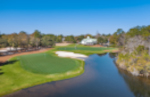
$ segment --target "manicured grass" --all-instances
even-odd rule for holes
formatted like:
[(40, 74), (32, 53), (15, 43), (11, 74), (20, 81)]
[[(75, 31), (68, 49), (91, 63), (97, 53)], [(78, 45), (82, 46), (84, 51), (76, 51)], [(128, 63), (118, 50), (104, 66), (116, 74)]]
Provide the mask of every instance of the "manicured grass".
[(84, 62), (80, 60), (67, 58), (62, 58), (58, 57), (54, 54), (54, 50), (51, 50), (45, 53), (28, 55), (20, 56), (12, 58), (9, 62), (9, 63), (2, 66), (0, 66), (0, 88), (0, 96), (5, 95), (18, 90), (36, 85), (44, 83), (53, 81), (66, 79), (74, 77), (79, 75), (83, 73), (84, 71)]
[(26, 70), (34, 73), (45, 74), (49, 74), (62, 73), (72, 70), (78, 69), (80, 67), (80, 63), (76, 60), (75, 60), (64, 58), (57, 57), (51, 54), (45, 53), (42, 53), (38, 54), (26, 55), (18, 57), (20, 62), (21, 62), (21, 66)]
[(107, 50), (112, 50), (113, 48), (99, 47), (75, 47), (77, 48), (73, 47), (61, 47), (57, 49), (60, 50), (65, 50), (69, 51), (74, 50), (83, 50), (94, 51)]
[(75, 44), (71, 44), (71, 45), (63, 47), (57, 47), (56, 50), (65, 51), (69, 51), (77, 53), (81, 53), (86, 55), (95, 54), (99, 54), (109, 52), (113, 52), (115, 50), (119, 50), (117, 48), (105, 47), (92, 47), (88, 46), (78, 45), (75, 46)]

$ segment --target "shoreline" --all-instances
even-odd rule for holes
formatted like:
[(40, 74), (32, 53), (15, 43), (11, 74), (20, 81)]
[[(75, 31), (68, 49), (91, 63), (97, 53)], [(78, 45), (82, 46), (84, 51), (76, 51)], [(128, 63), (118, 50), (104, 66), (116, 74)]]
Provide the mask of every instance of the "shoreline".
[(139, 77), (146, 77), (146, 78), (150, 77), (150, 74), (148, 73), (141, 73), (141, 71), (139, 71), (136, 67), (132, 67), (132, 66), (131, 64), (128, 68), (125, 64), (130, 64), (127, 62), (123, 62), (116, 60), (115, 62), (118, 67), (119, 68), (126, 71), (134, 76)]
[[(13, 87), (11, 87), (7, 89), (4, 89), (10, 86), (9, 84), (9, 86), (5, 85), (0, 88), (4, 88), (1, 90), (0, 97), (2, 96), (6, 96), (10, 94), (20, 90), (23, 89), (31, 87), (42, 84), (49, 82), (63, 80), (75, 77), (81, 75), (83, 72), (84, 74), (84, 68), (85, 62), (82, 60), (71, 58), (72, 59), (78, 61), (80, 64), (79, 68), (72, 70), (70, 70), (66, 72), (62, 73), (48, 74), (46, 75), (38, 74), (30, 72), (29, 72), (25, 70), (20, 66), (20, 62), (19, 61), (14, 64), (10, 65), (11, 67), (12, 69), (12, 67), (15, 68), (20, 68), (16, 71), (19, 72), (20, 72), (20, 73), (17, 73), (17, 74), (12, 71), (11, 69), (11, 71), (9, 70), (6, 71), (10, 73), (12, 72), (12, 74), (15, 73), (14, 74), (19, 77), (20, 76), (22, 75), (20, 74), (21, 73), (24, 74), (25, 75), (30, 77), (26, 79), (28, 80), (23, 80), (26, 82), (23, 82), (24, 84), (18, 86), (18, 85), (14, 83), (15, 85), (14, 89)], [(30, 80), (30, 79), (34, 78), (37, 77), (38, 79), (39, 80), (34, 79), (32, 82), (28, 83)], [(12, 55), (10, 60), (12, 60), (12, 61), (17, 59), (16, 57), (12, 57)], [(48, 50), (47, 53), (55, 52), (56, 51)], [(5, 71), (3, 72), (6, 72), (5, 67), (1, 68)], [(58, 57), (60, 57), (55, 54), (53, 55)], [(41, 52), (45, 52), (47, 51), (43, 51)], [(67, 58), (69, 57), (64, 57)], [(16, 54), (15, 56), (17, 56)], [(48, 52), (49, 51), (51, 52)], [(27, 83), (29, 84), (26, 84)]]

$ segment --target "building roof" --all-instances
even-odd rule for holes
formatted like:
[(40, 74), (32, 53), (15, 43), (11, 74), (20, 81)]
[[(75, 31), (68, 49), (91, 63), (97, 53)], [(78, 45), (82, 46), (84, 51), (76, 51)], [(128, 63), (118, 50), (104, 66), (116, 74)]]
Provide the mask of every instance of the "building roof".
[(82, 44), (91, 43), (96, 43), (97, 41), (97, 39), (91, 38), (88, 36), (88, 37), (82, 40), (81, 42)]
[(96, 41), (98, 40), (94, 38), (90, 38), (88, 35), (87, 38), (86, 38), (81, 41)]

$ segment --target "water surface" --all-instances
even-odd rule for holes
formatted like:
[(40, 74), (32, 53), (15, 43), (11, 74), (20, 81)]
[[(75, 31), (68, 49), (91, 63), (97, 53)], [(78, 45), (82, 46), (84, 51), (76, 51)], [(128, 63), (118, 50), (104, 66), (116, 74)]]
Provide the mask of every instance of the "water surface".
[(114, 62), (114, 54), (93, 54), (95, 55), (90, 55), (85, 61), (85, 72), (81, 75), (77, 77), (65, 80), (59, 81), (51, 82), (25, 89), (19, 91), (6, 96), (7, 97), (150, 97), (150, 91), (149, 79), (145, 79), (138, 77), (134, 77), (125, 71), (121, 70), (117, 68)]

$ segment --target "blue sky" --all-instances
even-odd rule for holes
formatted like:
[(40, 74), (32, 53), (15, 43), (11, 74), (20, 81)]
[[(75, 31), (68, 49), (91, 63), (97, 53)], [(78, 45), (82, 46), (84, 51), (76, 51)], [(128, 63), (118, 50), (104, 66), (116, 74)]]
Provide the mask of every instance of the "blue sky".
[(150, 25), (150, 0), (0, 0), (0, 29), (1, 33), (3, 33), (7, 34), (15, 32), (17, 33), (21, 31), (25, 31), (30, 34), (31, 33), (36, 29), (46, 34), (49, 33), (59, 35), (59, 34), (68, 35), (93, 34), (94, 36), (97, 32), (106, 34), (111, 33), (111, 34), (115, 32), (118, 28), (122, 28), (125, 31), (127, 31), (132, 27), (139, 25), (139, 26), (146, 25)]

